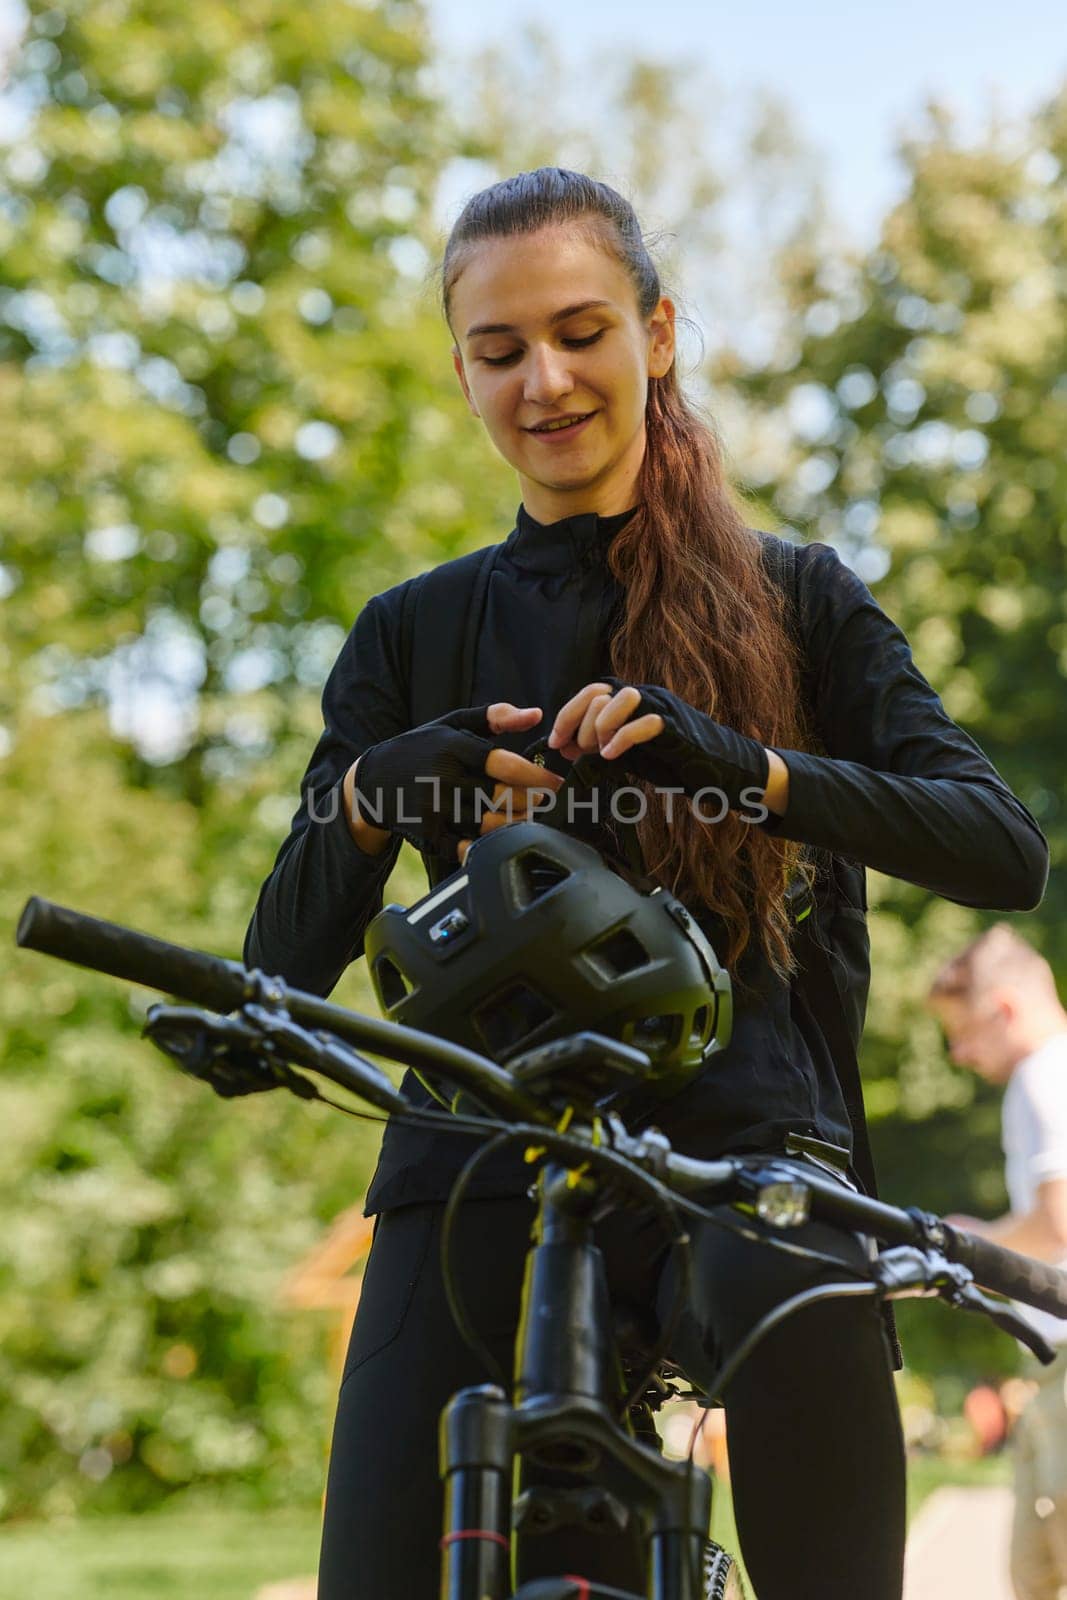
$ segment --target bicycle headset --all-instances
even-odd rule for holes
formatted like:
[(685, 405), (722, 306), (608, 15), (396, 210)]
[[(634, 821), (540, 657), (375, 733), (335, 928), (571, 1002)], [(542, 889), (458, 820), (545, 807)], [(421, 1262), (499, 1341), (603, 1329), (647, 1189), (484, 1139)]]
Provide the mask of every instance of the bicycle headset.
[(538, 822), (520, 822), (481, 836), (470, 847), (463, 867), (409, 908), (389, 904), (371, 922), (364, 941), (368, 967), (381, 1010), (391, 1020), (449, 1040), (503, 1063), (540, 1045), (588, 1028), (644, 1051), (650, 1063), (647, 1085), (662, 1094), (674, 1093), (692, 1079), (706, 1057), (728, 1043), (732, 1017), (730, 980), (688, 909), (662, 887), (645, 893), (606, 863), (591, 845)]

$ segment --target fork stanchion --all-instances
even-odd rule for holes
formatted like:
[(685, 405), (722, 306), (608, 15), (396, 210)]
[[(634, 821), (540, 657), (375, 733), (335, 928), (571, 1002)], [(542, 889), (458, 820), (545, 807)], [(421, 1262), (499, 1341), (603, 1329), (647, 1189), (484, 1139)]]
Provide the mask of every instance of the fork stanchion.
[(682, 1492), (674, 1497), (674, 1517), (670, 1511), (670, 1502), (663, 1501), (653, 1529), (650, 1545), (651, 1571), (651, 1594), (654, 1600), (705, 1600), (705, 1560), (712, 1505), (712, 1482), (708, 1474), (690, 1462), (687, 1481)]
[(711, 1480), (702, 1472), (693, 1475), (694, 1503), (690, 1510), (694, 1520), (688, 1528), (654, 1530), (650, 1544), (651, 1566), (651, 1594), (654, 1600), (705, 1600), (705, 1553), (711, 1509)]
[(441, 1470), (445, 1485), (445, 1531), (441, 1540), (442, 1562), (441, 1600), (505, 1600), (511, 1591), (510, 1578), (512, 1457), (511, 1408), (503, 1391), (498, 1386), (486, 1385), (459, 1391), (442, 1413), (440, 1438)]

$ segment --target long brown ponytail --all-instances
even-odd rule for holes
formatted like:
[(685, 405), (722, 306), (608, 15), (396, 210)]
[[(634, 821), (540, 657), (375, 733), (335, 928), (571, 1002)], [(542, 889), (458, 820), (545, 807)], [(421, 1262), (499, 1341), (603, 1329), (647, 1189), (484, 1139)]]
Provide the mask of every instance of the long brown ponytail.
[[(716, 435), (685, 401), (674, 365), (664, 378), (650, 380), (646, 410), (647, 443), (638, 488), (639, 511), (612, 540), (607, 560), (624, 593), (624, 610), (611, 646), (613, 669), (627, 683), (659, 683), (713, 718), (768, 745), (796, 748), (806, 743), (797, 652), (785, 614), (784, 597), (764, 572), (758, 536), (746, 527), (726, 478)], [(649, 787), (647, 812), (638, 832), (650, 873), (687, 899), (707, 904), (721, 917), (727, 935), (726, 962), (735, 967), (756, 929), (765, 954), (779, 973), (793, 968), (785, 888), (800, 851), (731, 813), (719, 823), (704, 822), (687, 807), (676, 808), (668, 825), (666, 802)], [(473, 196), (462, 212), (448, 240), (441, 276), (446, 316), (450, 292), (477, 242), (563, 224), (576, 224), (616, 255), (634, 282), (640, 313), (649, 318), (661, 297), (660, 281), (632, 208), (615, 190), (584, 175), (546, 167), (505, 180)]]

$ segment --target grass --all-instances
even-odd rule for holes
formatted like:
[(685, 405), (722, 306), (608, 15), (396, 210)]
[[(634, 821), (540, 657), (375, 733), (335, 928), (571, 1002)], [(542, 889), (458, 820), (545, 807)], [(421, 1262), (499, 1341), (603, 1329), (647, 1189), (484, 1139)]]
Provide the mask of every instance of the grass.
[[(0, 1530), (0, 1600), (109, 1600), (250, 1600), (262, 1585), (314, 1573), (318, 1551), (319, 1515), (317, 1508), (293, 1511), (218, 1510), (91, 1518), (69, 1523), (21, 1525)], [(934, 1489), (950, 1483), (984, 1485), (1009, 1482), (1011, 1466), (1004, 1456), (975, 1461), (948, 1462), (926, 1457), (913, 1461), (909, 1476), (909, 1511), (911, 1516)], [(713, 1534), (727, 1549), (738, 1549), (728, 1490), (717, 1484), (714, 1501)]]
[(125, 1600), (249, 1600), (263, 1584), (314, 1573), (318, 1553), (319, 1515), (317, 1508), (304, 1511), (219, 1511), (94, 1518), (66, 1524), (32, 1524), (0, 1530), (0, 1600)]

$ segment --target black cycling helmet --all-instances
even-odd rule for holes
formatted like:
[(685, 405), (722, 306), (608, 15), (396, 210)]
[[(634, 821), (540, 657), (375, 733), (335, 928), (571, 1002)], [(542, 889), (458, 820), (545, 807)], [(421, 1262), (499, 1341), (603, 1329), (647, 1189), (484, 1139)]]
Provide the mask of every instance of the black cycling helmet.
[(587, 1029), (611, 1036), (645, 1051), (650, 1061), (650, 1083), (666, 1094), (684, 1086), (708, 1054), (728, 1042), (732, 1014), (730, 982), (700, 928), (680, 902), (664, 889), (642, 892), (608, 866), (592, 846), (537, 822), (520, 822), (494, 831), (473, 842), (463, 867), (410, 908), (389, 904), (370, 923), (365, 940), (366, 957), (379, 1003), (388, 1019), (458, 1043), (502, 1063), (543, 1043)]

